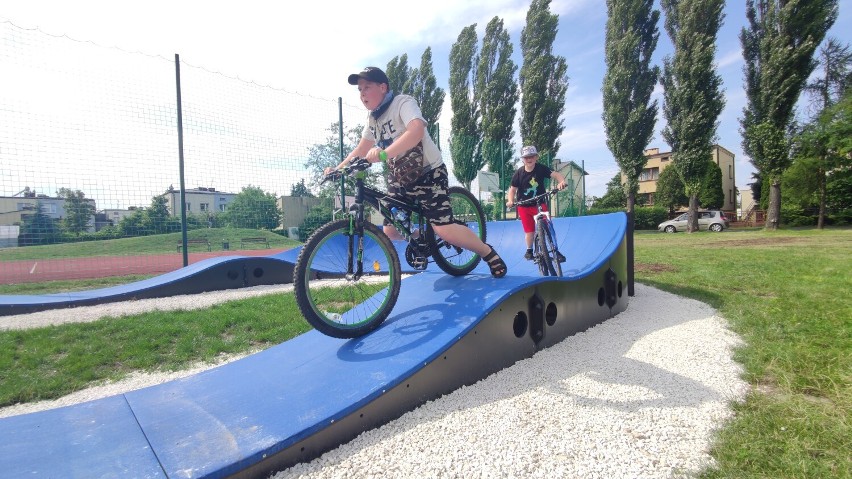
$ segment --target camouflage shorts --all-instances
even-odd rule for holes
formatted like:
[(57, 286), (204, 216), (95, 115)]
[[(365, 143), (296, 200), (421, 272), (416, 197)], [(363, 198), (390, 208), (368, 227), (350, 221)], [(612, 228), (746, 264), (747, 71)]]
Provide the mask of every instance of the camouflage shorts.
[[(388, 193), (395, 197), (404, 197), (410, 201), (419, 203), (423, 210), (424, 215), (432, 225), (443, 225), (452, 223), (452, 212), (448, 192), (448, 174), (445, 164), (424, 174), (414, 185), (404, 188), (389, 175), (388, 180)], [(390, 224), (387, 220), (383, 224)]]

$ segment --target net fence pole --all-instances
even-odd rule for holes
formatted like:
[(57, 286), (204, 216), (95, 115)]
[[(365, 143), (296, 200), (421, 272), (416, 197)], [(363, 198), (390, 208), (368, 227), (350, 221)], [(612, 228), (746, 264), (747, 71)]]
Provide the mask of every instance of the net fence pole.
[(176, 91), (177, 111), (178, 148), (179, 162), (180, 200), (181, 214), (182, 256), (183, 267), (188, 266), (187, 227), (186, 209), (184, 205), (186, 200), (184, 166), (183, 132), (182, 115), (181, 88), (179, 55), (175, 54)]

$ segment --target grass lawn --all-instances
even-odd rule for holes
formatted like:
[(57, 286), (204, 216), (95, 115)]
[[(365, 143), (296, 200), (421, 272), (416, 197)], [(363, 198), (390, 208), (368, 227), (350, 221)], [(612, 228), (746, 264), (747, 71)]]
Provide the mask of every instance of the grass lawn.
[(716, 307), (748, 344), (736, 352), (736, 359), (745, 366), (746, 378), (755, 388), (745, 403), (735, 406), (736, 419), (722, 431), (712, 452), (720, 467), (706, 472), (702, 477), (715, 478), (769, 477), (826, 478), (852, 477), (852, 289), (852, 229), (803, 229), (774, 232), (733, 230), (722, 233), (669, 234), (642, 232), (635, 235), (636, 280), (673, 293), (698, 299)]
[[(702, 474), (705, 478), (779, 477), (814, 478), (852, 477), (852, 307), (852, 229), (759, 231), (755, 230), (667, 234), (640, 231), (635, 235), (636, 281), (711, 304), (748, 343), (735, 354), (754, 390), (743, 404), (735, 405), (736, 417), (719, 435), (712, 452), (719, 466)], [(134, 370), (179, 370), (194, 362), (211, 360), (221, 353), (241, 353), (286, 341), (309, 328), (297, 310), (292, 294), (281, 294), (226, 303), (205, 310), (149, 314), (23, 331), (0, 331), (0, 405), (58, 397), (104, 379), (117, 379)]]

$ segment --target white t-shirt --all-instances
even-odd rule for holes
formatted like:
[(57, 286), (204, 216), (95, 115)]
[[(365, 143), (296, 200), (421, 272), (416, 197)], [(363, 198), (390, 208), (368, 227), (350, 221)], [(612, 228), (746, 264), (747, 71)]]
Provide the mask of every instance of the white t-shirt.
[[(367, 128), (364, 129), (362, 137), (373, 142), (381, 148), (385, 148), (406, 131), (408, 123), (416, 118), (427, 124), (415, 99), (408, 95), (396, 95), (387, 109), (378, 119), (373, 118), (372, 113), (368, 114)], [(424, 162), (427, 170), (432, 170), (442, 165), (443, 163), (440, 151), (426, 130), (422, 140)], [(398, 157), (403, 157), (409, 152), (405, 152)]]

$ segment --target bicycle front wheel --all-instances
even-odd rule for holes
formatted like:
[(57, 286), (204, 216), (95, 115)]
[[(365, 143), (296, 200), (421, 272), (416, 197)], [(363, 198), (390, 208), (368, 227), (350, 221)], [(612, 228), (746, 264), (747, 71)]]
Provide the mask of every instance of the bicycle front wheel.
[[(353, 232), (348, 219), (330, 222), (318, 229), (308, 240), (299, 254), (294, 271), (294, 289), (297, 304), (305, 318), (315, 329), (329, 336), (340, 338), (355, 338), (376, 329), (389, 315), (398, 298), (401, 278), (399, 259), (396, 251), (389, 238), (373, 224), (365, 222), (362, 236)], [(358, 261), (361, 257), (362, 272), (358, 273)]]
[[(555, 258), (556, 252), (556, 248), (552, 238), (549, 226), (546, 221), (541, 220), (536, 223), (536, 237), (538, 253), (538, 265), (542, 276), (561, 276), (561, 265)], [(558, 275), (556, 269), (559, 268)]]
[[(471, 251), (449, 244), (434, 233), (429, 226), (427, 238), (432, 246), (432, 256), (439, 268), (448, 274), (455, 276), (460, 276), (470, 273), (477, 265), (481, 259), (479, 255)], [(469, 191), (461, 187), (454, 186), (449, 188), (448, 193), (454, 222), (461, 224), (469, 228), (485, 243), (487, 234), (485, 216), (480, 203)]]

